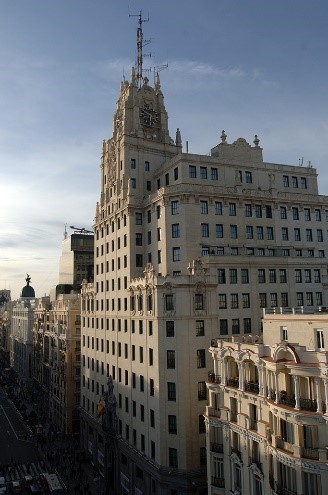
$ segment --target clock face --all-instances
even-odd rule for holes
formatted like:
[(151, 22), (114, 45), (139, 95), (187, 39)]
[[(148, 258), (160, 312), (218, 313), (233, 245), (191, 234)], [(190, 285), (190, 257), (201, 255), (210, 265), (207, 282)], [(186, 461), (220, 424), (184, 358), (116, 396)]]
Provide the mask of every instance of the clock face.
[(158, 126), (159, 122), (159, 116), (157, 112), (148, 105), (145, 105), (143, 109), (140, 110), (140, 116), (142, 124), (145, 127), (149, 127), (149, 128)]

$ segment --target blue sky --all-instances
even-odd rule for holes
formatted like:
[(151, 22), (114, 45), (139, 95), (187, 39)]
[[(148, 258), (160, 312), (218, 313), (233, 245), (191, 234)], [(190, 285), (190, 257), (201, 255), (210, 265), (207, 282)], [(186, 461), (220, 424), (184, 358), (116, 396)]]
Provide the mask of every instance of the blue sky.
[(298, 165), (300, 157), (318, 169), (320, 194), (328, 194), (327, 146), (328, 126), (327, 80), (328, 4), (325, 0), (277, 0), (273, 1), (253, 0), (151, 0), (1, 0), (0, 35), (0, 195), (2, 202), (0, 213), (0, 288), (12, 289), (12, 298), (19, 297), (26, 273), (30, 274), (37, 296), (42, 296), (58, 282), (58, 267), (65, 224), (91, 228), (99, 192), (99, 167), (102, 140), (111, 137), (112, 118), (123, 74), (128, 77), (135, 62), (137, 17), (128, 17), (141, 11), (150, 22), (144, 23), (144, 38), (152, 41), (144, 50), (153, 56), (145, 59), (144, 66), (159, 66), (168, 63), (169, 68), (160, 72), (171, 136), (180, 128), (183, 142), (189, 141), (189, 152), (206, 154), (218, 143), (222, 128), (226, 131), (229, 143), (241, 137), (252, 143), (255, 134), (259, 135), (265, 161)]

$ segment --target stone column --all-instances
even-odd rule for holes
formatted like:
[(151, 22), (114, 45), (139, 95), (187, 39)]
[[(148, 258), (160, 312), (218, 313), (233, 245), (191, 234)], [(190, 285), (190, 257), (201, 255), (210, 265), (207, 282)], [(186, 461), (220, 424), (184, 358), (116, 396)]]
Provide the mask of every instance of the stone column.
[(322, 413), (322, 406), (321, 387), (321, 378), (317, 377), (315, 379), (316, 390), (317, 406), (317, 412)]
[(274, 374), (275, 390), (276, 396), (275, 401), (276, 405), (278, 403), (279, 387), (279, 379), (278, 381), (279, 376), (277, 371), (275, 371)]
[(245, 387), (245, 379), (244, 375), (245, 371), (245, 363), (243, 362), (238, 362), (239, 376), (239, 389), (243, 391), (244, 391)]
[(223, 385), (226, 385), (226, 359), (223, 358), (221, 361), (221, 381)]
[(271, 380), (271, 372), (268, 370), (266, 370), (267, 380), (267, 397), (269, 400), (270, 396)]
[(326, 410), (326, 414), (328, 414), (328, 380), (326, 377), (324, 380), (325, 394)]
[(296, 409), (300, 409), (300, 380), (299, 376), (295, 375), (292, 375), (294, 382), (295, 400), (295, 407)]

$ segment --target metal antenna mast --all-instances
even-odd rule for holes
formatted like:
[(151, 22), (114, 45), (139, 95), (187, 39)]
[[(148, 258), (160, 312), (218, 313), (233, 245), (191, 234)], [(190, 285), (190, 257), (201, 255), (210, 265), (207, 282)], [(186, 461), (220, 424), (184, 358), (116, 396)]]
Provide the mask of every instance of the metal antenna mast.
[(145, 22), (149, 22), (149, 15), (147, 19), (143, 19), (142, 16), (142, 11), (140, 11), (139, 14), (133, 15), (134, 14), (129, 14), (130, 17), (137, 17), (139, 18), (138, 22), (137, 37), (137, 75), (136, 73), (138, 87), (140, 88), (142, 84), (143, 76), (143, 47), (151, 42), (148, 40), (144, 42), (143, 37), (142, 24)]

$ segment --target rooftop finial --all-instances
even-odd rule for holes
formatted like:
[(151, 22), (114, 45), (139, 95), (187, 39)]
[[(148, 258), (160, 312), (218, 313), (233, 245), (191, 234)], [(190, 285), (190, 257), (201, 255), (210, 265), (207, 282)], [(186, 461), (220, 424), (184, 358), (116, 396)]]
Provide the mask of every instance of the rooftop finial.
[(253, 142), (256, 147), (260, 146), (259, 145), (260, 139), (259, 141), (258, 135), (256, 135), (254, 136), (254, 140)]
[(220, 136), (222, 144), (223, 143), (227, 142), (226, 141), (227, 136), (224, 130), (222, 130), (221, 136)]

